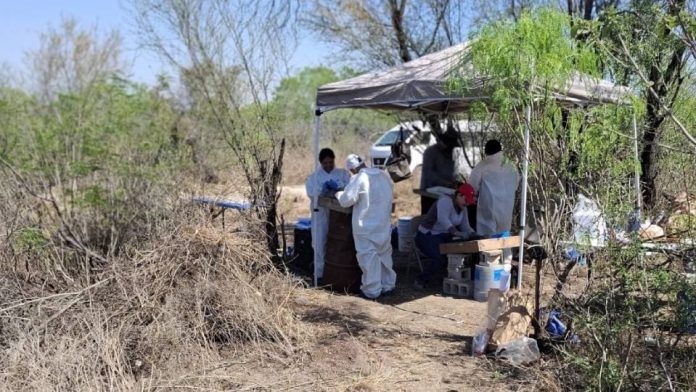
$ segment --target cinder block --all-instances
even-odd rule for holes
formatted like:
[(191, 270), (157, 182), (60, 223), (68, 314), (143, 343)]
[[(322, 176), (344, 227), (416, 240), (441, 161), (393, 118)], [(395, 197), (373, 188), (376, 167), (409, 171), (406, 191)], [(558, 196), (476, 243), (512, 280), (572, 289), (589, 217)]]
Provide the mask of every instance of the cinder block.
[(448, 278), (443, 279), (443, 292), (449, 295), (466, 298), (470, 297), (472, 292), (472, 286), (471, 282)]
[(481, 262), (483, 263), (494, 264), (499, 264), (501, 260), (502, 251), (500, 250), (493, 250), (491, 251), (485, 251), (480, 253), (481, 255)]
[(448, 269), (451, 268), (458, 268), (462, 266), (463, 265), (466, 258), (466, 255), (462, 254), (448, 254)]
[(471, 269), (463, 266), (462, 267), (456, 268), (448, 268), (448, 278), (455, 279), (460, 281), (464, 281), (466, 282), (471, 281)]
[(457, 289), (458, 293), (457, 296), (467, 298), (471, 296), (471, 285), (468, 283), (461, 282), (457, 284)]

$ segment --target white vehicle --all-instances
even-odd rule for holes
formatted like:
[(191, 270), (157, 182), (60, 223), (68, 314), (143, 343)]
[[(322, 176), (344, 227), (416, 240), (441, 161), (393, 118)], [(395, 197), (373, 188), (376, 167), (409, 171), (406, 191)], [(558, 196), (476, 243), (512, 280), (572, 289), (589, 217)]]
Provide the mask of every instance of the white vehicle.
[[(432, 134), (429, 124), (418, 121), (403, 122), (390, 129), (384, 134), (370, 147), (368, 156), (373, 167), (383, 168), (390, 157), (392, 152), (392, 148), (399, 140), (403, 140), (405, 145), (410, 151), (411, 160), (409, 165), (412, 172), (422, 165), (424, 152), (427, 147), (436, 143), (436, 139)], [(495, 129), (492, 124), (489, 131), (484, 131), (484, 126), (479, 122), (470, 122), (466, 120), (461, 120), (454, 124), (460, 134), (460, 139), (464, 144), (464, 169), (467, 176), (473, 166), (481, 160), (482, 147), (489, 132)], [(447, 125), (443, 123), (443, 128)]]

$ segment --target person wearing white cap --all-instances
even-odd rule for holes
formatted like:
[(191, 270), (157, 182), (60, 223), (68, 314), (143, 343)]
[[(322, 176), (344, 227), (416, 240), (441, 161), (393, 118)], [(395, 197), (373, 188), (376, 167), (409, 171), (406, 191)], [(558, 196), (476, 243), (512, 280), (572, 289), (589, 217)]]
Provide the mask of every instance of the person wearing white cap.
[(309, 177), (306, 182), (306, 192), (311, 201), (312, 245), (314, 252), (314, 263), (315, 269), (314, 274), (318, 280), (323, 277), (329, 221), (329, 212), (327, 208), (318, 205), (318, 201), (319, 197), (323, 191), (333, 188), (339, 189), (345, 186), (350, 179), (350, 173), (344, 169), (335, 168), (335, 154), (330, 148), (325, 148), (320, 151), (318, 159), (321, 165)]
[(356, 249), (358, 262), (362, 271), (361, 291), (366, 298), (374, 299), (382, 295), (390, 294), (394, 289), (396, 281), (396, 274), (392, 268), (391, 227), (390, 221), (393, 196), (393, 184), (387, 173), (377, 168), (367, 168), (362, 158), (354, 154), (347, 156), (346, 167), (353, 175), (345, 190), (336, 194), (339, 204), (344, 207), (353, 207), (352, 216), (352, 226)]

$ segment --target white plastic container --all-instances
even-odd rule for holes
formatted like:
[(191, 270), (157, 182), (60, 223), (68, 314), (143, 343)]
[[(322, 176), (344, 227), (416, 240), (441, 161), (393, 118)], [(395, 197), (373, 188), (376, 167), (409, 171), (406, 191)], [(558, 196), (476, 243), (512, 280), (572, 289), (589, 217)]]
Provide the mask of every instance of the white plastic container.
[[(501, 284), (503, 279), (504, 269), (504, 265), (500, 264), (488, 264), (482, 265), (480, 264), (475, 266), (474, 289), (474, 299), (481, 302), (486, 302), (488, 298), (488, 293), (490, 289), (501, 289)], [(509, 278), (508, 280), (506, 289), (509, 289)], [(500, 291), (506, 291), (505, 289)]]
[(484, 251), (480, 252), (481, 259), (483, 263), (490, 264), (501, 264), (502, 252), (501, 250), (493, 250), (491, 251)]
[(605, 243), (607, 233), (606, 224), (598, 205), (594, 201), (589, 199), (582, 194), (578, 194), (578, 201), (573, 210), (573, 217), (574, 225), (573, 229), (575, 242), (580, 245), (603, 246)]
[(524, 337), (505, 344), (499, 347), (496, 351), (496, 356), (508, 360), (514, 366), (518, 366), (540, 360), (540, 352), (536, 340), (528, 337)]
[(410, 248), (413, 238), (413, 234), (411, 230), (411, 223), (413, 218), (409, 216), (404, 217), (400, 217), (398, 220), (397, 230), (398, 234), (398, 248), (400, 252), (409, 252)]

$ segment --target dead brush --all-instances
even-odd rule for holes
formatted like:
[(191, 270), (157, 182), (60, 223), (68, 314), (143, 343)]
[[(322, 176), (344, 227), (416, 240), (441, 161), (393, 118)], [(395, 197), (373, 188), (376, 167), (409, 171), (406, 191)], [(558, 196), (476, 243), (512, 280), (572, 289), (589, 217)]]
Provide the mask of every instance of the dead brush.
[(0, 390), (122, 390), (191, 387), (234, 389), (243, 384), (243, 374), (227, 369), (251, 357), (280, 359), (285, 362), (294, 361), (308, 341), (307, 331), (288, 308), (297, 285), (271, 265), (263, 241), (254, 240), (254, 235), (244, 236), (223, 231), (189, 213), (185, 213), (158, 229), (159, 234), (144, 243), (132, 244), (94, 277), (95, 283), (76, 288), (41, 284), (39, 280), (26, 281), (5, 273), (0, 280), (0, 292), (3, 296), (0, 312), (0, 368)]
[(226, 344), (253, 343), (258, 344), (270, 342), (280, 345), (288, 355), (294, 351), (294, 343), (302, 334), (296, 327), (292, 314), (286, 307), (295, 287), (288, 279), (274, 268), (263, 247), (251, 239), (219, 231), (210, 227), (196, 227), (187, 225), (178, 228), (156, 247), (130, 259), (128, 263), (113, 271), (118, 286), (123, 292), (124, 299), (135, 298), (146, 315), (159, 304), (170, 302), (176, 304), (182, 315), (181, 321), (190, 329), (192, 336), (201, 338), (201, 344), (217, 343)]

